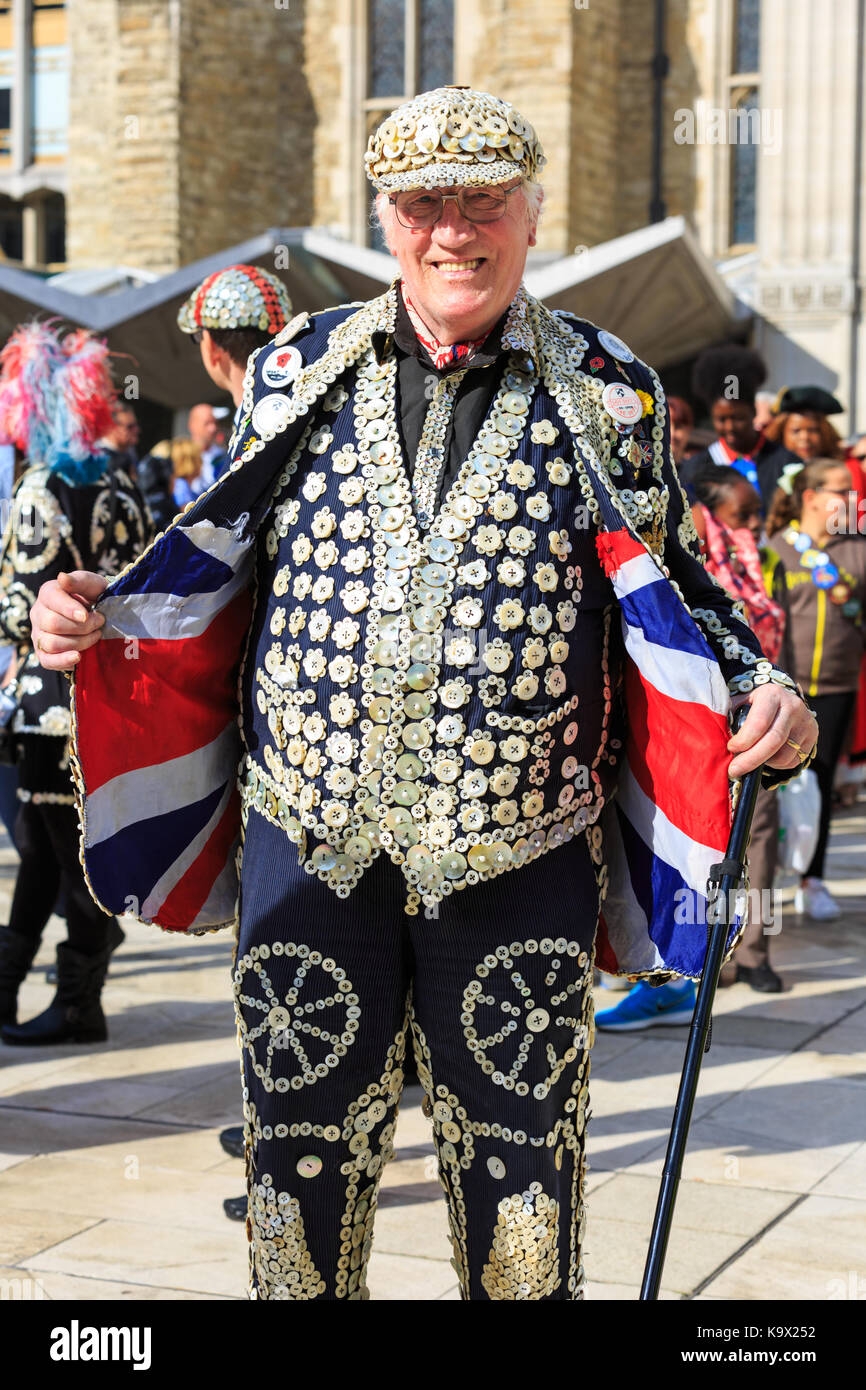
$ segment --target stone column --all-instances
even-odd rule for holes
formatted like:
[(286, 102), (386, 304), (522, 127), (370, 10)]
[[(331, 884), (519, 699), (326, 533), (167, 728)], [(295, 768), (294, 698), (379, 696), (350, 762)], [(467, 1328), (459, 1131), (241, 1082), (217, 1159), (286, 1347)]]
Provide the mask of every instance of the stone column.
[(21, 174), (32, 161), (31, 43), (32, 29), (32, 9), (31, 0), (13, 0), (12, 16), (13, 26), (14, 66), (11, 115), (12, 129), (11, 138), (12, 172)]
[[(762, 13), (760, 105), (782, 123), (778, 153), (769, 144), (760, 147), (758, 163), (758, 263), (755, 306), (764, 319), (757, 344), (768, 356), (774, 386), (812, 381), (833, 390), (847, 407), (851, 392), (849, 365), (856, 290), (852, 279), (855, 181), (863, 175), (854, 169), (857, 69), (857, 0), (835, 0), (831, 7), (821, 0), (797, 0), (797, 23), (792, 23), (787, 0), (765, 0)], [(837, 429), (847, 429), (848, 417), (833, 417)]]

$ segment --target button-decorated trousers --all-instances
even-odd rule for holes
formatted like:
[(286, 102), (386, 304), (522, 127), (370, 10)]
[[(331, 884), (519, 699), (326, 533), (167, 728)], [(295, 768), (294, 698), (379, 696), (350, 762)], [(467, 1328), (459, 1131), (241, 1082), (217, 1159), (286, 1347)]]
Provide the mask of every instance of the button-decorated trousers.
[(283, 832), (251, 810), (244, 839), (239, 937), (233, 978), (241, 1048), (247, 1144), (252, 1298), (359, 1299), (367, 1297), (365, 1281), (382, 1167), (392, 1155), (406, 1048), (413, 1042), (447, 1204), (456, 1269), (463, 1298), (504, 1300), (572, 1299), (582, 1296), (584, 1133), (592, 1026), (592, 957), (599, 902), (596, 869), (584, 835), (515, 870), (446, 896), (431, 919), (405, 915), (406, 883), (397, 867), (381, 855), (345, 899), (303, 869)]

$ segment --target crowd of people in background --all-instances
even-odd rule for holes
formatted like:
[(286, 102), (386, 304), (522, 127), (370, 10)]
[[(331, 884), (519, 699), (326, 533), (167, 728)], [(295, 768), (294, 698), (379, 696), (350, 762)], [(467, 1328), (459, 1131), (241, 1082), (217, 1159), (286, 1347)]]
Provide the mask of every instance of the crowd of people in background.
[[(690, 503), (706, 566), (720, 584), (739, 601), (768, 658), (795, 677), (818, 718), (819, 742), (813, 765), (821, 798), (814, 852), (795, 892), (795, 912), (817, 923), (835, 919), (841, 910), (823, 878), (833, 805), (853, 804), (866, 769), (866, 625), (866, 435), (844, 444), (829, 417), (842, 412), (842, 404), (824, 388), (806, 383), (772, 393), (760, 390), (767, 372), (759, 353), (734, 343), (707, 350), (695, 361), (691, 390), (706, 410), (715, 438), (695, 429), (695, 412), (684, 397), (670, 396), (672, 453)], [(784, 985), (769, 956), (777, 925), (766, 917), (779, 861), (779, 792), (760, 790), (749, 844), (749, 888), (745, 933), (733, 961), (723, 969), (721, 984), (743, 982), (762, 993), (779, 993)], [(689, 1020), (696, 995), (693, 984), (668, 985), (669, 999), (648, 1005), (649, 986), (640, 983), (618, 1004), (595, 1015), (600, 1029), (616, 1031)]]

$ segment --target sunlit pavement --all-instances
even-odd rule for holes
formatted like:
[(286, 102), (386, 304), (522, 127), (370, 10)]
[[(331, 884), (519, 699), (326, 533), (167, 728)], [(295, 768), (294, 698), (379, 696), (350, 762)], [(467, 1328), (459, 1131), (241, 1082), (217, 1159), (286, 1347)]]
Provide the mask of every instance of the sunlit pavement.
[[(246, 1297), (247, 1254), (244, 1228), (224, 1218), (221, 1201), (243, 1191), (242, 1164), (224, 1155), (216, 1138), (221, 1127), (240, 1122), (238, 1056), (228, 983), (231, 943), (227, 934), (186, 941), (133, 923), (114, 961), (104, 997), (112, 1037), (104, 1046), (0, 1050), (0, 1280), (7, 1293), (59, 1299), (205, 1299)], [(710, 1299), (832, 1299), (866, 1297), (866, 804), (835, 820), (828, 881), (846, 911), (837, 923), (820, 925), (796, 918), (787, 888), (781, 933), (772, 940), (773, 963), (785, 979), (786, 993), (766, 997), (741, 984), (719, 993), (711, 1049), (705, 1060), (664, 1280), (665, 1296)], [(586, 1263), (589, 1299), (637, 1297), (687, 1030), (661, 1026), (647, 1032), (598, 1036), (594, 1054)], [(385, 1173), (369, 1279), (373, 1298), (431, 1300), (458, 1297), (429, 1126), (416, 1087), (405, 1094), (396, 1136), (397, 1154)], [(22, 995), (19, 1016), (26, 1019), (46, 1006), (52, 993), (43, 976), (64, 926), (54, 918)], [(0, 852), (0, 911), (6, 913), (17, 859), (6, 841)], [(602, 992), (601, 1008), (623, 997)]]

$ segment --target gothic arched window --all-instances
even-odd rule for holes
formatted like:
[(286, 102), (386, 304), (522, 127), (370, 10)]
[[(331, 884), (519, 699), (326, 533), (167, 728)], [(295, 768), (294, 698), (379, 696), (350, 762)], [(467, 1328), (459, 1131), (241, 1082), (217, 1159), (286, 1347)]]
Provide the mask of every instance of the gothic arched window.
[[(364, 106), (365, 140), (394, 106), (420, 92), (451, 84), (454, 79), (454, 0), (367, 0), (367, 67)], [(377, 231), (371, 229), (371, 244), (382, 250)]]

